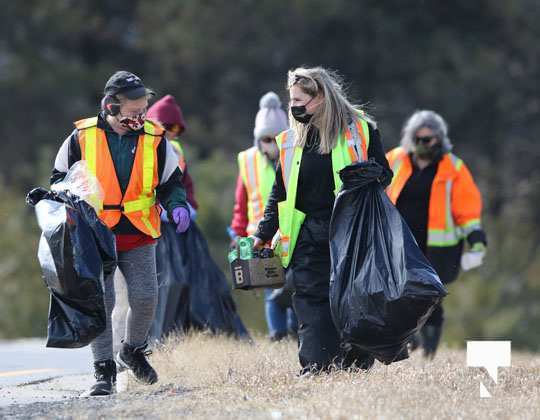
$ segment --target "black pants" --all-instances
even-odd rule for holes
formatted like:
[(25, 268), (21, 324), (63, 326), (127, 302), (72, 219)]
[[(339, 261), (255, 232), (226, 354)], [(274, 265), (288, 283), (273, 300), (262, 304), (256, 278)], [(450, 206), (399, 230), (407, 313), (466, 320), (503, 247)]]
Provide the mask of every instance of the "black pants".
[(287, 272), (287, 282), (294, 291), (293, 298), (293, 304), (298, 320), (299, 359), (302, 366), (323, 369), (335, 361), (340, 352), (340, 340), (332, 319), (330, 310), (329, 297), (330, 260), (329, 243), (329, 220), (307, 217), (302, 227)]
[[(439, 276), (444, 285), (448, 285), (456, 280), (460, 271), (460, 260), (463, 249), (463, 241), (460, 241), (457, 245), (449, 247), (429, 247), (422, 250), (432, 265)], [(429, 319), (427, 320), (425, 325), (429, 325), (441, 328), (444, 322), (443, 301), (436, 305)]]
[(444, 312), (442, 304), (443, 304), (441, 300), (435, 307), (432, 313), (426, 322), (425, 325), (429, 325), (442, 328), (442, 326), (444, 322)]

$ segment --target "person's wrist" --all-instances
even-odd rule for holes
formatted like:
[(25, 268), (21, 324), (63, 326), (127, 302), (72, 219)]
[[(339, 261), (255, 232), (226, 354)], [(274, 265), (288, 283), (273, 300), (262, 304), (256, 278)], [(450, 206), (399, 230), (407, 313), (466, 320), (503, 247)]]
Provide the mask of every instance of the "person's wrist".
[(486, 245), (481, 242), (476, 242), (471, 246), (470, 251), (475, 252), (486, 252)]

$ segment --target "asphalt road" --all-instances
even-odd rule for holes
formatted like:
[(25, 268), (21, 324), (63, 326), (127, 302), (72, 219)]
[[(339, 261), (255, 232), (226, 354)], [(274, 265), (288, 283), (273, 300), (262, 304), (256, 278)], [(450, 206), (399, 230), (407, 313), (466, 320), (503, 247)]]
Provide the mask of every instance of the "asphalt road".
[[(91, 353), (89, 347), (78, 349), (53, 349), (45, 347), (45, 341), (41, 339), (26, 339), (11, 341), (0, 341), (0, 406), (4, 405), (40, 401), (53, 401), (71, 396), (87, 386), (91, 380), (92, 366)], [(62, 384), (62, 386), (46, 387), (51, 383)]]

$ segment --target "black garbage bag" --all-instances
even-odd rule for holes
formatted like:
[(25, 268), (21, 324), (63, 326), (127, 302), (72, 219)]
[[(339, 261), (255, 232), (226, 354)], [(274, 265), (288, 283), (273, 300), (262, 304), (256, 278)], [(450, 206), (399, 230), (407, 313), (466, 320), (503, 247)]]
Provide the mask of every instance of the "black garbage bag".
[(156, 252), (159, 289), (158, 307), (150, 335), (152, 339), (158, 340), (172, 332), (184, 333), (190, 330), (203, 330), (218, 334), (224, 334), (248, 340), (249, 335), (237, 312), (225, 275), (212, 258), (210, 254), (206, 240), (194, 221), (187, 231), (180, 235), (175, 231), (175, 226), (169, 223), (162, 223), (162, 236), (159, 240)]
[(48, 321), (47, 347), (72, 348), (79, 348), (87, 345), (105, 330), (106, 322), (106, 315), (103, 297), (103, 279), (116, 269), (116, 251), (114, 235), (97, 216), (94, 210), (89, 204), (68, 192), (50, 192), (41, 188), (36, 188), (27, 195), (27, 203), (34, 206), (42, 234), (40, 239), (38, 255), (45, 283), (50, 293), (50, 303)]
[(421, 251), (408, 227), (379, 184), (378, 179), (382, 173), (382, 166), (371, 160), (346, 167), (339, 173), (344, 184), (335, 202), (330, 229), (331, 266), (330, 301), (333, 319), (344, 343), (349, 343), (363, 351), (367, 351), (380, 361), (387, 364), (407, 357), (406, 345), (410, 338), (425, 322), (438, 302), (447, 294), (438, 276)]

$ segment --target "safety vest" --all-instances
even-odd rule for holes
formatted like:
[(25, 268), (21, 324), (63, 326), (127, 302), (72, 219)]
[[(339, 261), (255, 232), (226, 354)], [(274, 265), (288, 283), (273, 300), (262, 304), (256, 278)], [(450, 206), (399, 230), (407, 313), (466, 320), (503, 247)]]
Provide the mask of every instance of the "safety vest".
[(182, 147), (180, 143), (176, 140), (170, 140), (171, 145), (172, 145), (176, 152), (178, 156), (179, 161), (178, 162), (180, 168), (183, 174), (185, 171), (186, 163), (185, 159), (185, 155)]
[[(482, 203), (480, 193), (468, 169), (461, 159), (450, 153), (446, 153), (439, 163), (432, 185), (430, 196), (428, 214), (428, 230), (427, 245), (431, 247), (444, 247), (453, 246), (473, 231), (481, 229), (481, 217)], [(387, 158), (394, 173), (392, 183), (388, 186), (386, 192), (395, 205), (406, 183), (412, 174), (413, 170), (410, 156), (403, 148), (399, 147), (387, 153)]]
[[(282, 266), (287, 267), (291, 260), (301, 227), (306, 216), (303, 212), (295, 208), (296, 202), (298, 180), (303, 148), (296, 146), (295, 132), (290, 129), (280, 134), (276, 139), (280, 152), (280, 161), (283, 181), (286, 191), (286, 200), (278, 203), (279, 227), (279, 247), (276, 248), (281, 256)], [(339, 176), (339, 171), (345, 167), (355, 162), (367, 160), (367, 152), (369, 145), (369, 128), (367, 122), (362, 119), (358, 119), (350, 124), (345, 133), (340, 133), (336, 145), (331, 153), (332, 168), (335, 186), (335, 195), (341, 190), (342, 182)]]
[(81, 149), (81, 159), (86, 161), (90, 172), (96, 176), (102, 187), (104, 195), (103, 202), (99, 203), (98, 216), (109, 228), (113, 228), (120, 220), (122, 213), (141, 232), (157, 239), (160, 235), (160, 224), (159, 207), (156, 203), (155, 190), (159, 183), (157, 160), (157, 149), (163, 134), (163, 130), (150, 122), (146, 121), (144, 127), (144, 133), (139, 136), (136, 149), (132, 172), (128, 186), (123, 196), (110, 152), (105, 131), (97, 127), (98, 118), (94, 117), (77, 121), (75, 125), (79, 131), (79, 141)]
[(238, 154), (238, 159), (239, 171), (246, 189), (247, 193), (248, 223), (246, 230), (248, 235), (252, 235), (256, 232), (258, 224), (263, 217), (266, 204), (275, 180), (275, 170), (270, 160), (263, 155), (257, 147), (253, 147)]

